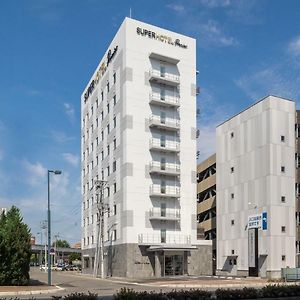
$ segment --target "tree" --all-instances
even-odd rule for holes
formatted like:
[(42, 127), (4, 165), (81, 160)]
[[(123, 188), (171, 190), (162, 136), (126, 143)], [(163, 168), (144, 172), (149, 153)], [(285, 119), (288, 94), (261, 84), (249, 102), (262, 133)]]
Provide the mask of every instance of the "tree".
[(57, 240), (58, 241), (52, 243), (53, 248), (56, 244), (56, 247), (61, 248), (71, 248), (69, 243), (65, 240), (60, 240), (61, 239)]
[(81, 254), (79, 253), (72, 253), (69, 255), (69, 259), (70, 263), (71, 263), (76, 260), (81, 260)]
[(28, 227), (24, 222), (18, 207), (13, 206), (8, 212), (6, 216), (1, 215), (0, 220), (0, 285), (26, 285), (29, 281), (29, 267), (31, 252), (30, 236), (30, 231)]

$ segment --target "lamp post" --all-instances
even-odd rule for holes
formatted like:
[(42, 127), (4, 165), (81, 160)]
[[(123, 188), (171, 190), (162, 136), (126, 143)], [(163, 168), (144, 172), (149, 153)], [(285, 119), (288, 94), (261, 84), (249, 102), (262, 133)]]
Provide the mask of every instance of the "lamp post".
[(50, 254), (51, 246), (51, 230), (50, 223), (51, 225), (50, 214), (50, 173), (52, 173), (56, 175), (60, 175), (62, 172), (59, 170), (48, 170), (47, 174), (48, 192), (48, 208), (47, 212), (48, 230), (48, 285), (51, 286), (51, 258)]

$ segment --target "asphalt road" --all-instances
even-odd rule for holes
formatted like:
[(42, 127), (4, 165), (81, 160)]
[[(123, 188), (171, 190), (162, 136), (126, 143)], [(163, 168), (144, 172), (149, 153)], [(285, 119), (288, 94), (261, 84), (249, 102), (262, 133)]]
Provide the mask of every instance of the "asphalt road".
[[(112, 299), (112, 295), (116, 293), (121, 287), (131, 288), (137, 291), (168, 291), (173, 289), (171, 288), (146, 285), (155, 282), (155, 279), (149, 280), (139, 281), (139, 284), (132, 283), (128, 282), (116, 281), (116, 279), (103, 279), (90, 277), (76, 272), (68, 271), (61, 272), (57, 271), (52, 273), (52, 284), (60, 287), (63, 289), (55, 293), (23, 296), (17, 296), (21, 299), (30, 299), (34, 298), (39, 299), (54, 299), (50, 296), (63, 296), (71, 293), (80, 292), (86, 293), (90, 292), (98, 294), (99, 298), (105, 300)], [(36, 268), (32, 268), (30, 272), (31, 279), (47, 283), (47, 273)], [(196, 281), (199, 282), (209, 281), (212, 283), (222, 282), (225, 280), (213, 278), (210, 279), (206, 278), (197, 278)], [(299, 300), (298, 296), (290, 298), (278, 298), (275, 300)], [(165, 278), (164, 281), (173, 280)], [(191, 277), (189, 280), (194, 281)], [(12, 299), (11, 295), (8, 299)], [(272, 298), (268, 299), (272, 300)]]

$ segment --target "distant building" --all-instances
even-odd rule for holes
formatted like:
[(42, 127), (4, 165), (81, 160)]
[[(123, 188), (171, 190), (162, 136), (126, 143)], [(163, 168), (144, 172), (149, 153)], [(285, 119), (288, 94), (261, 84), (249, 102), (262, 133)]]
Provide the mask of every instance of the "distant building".
[[(216, 166), (217, 210), (217, 274), (222, 275), (261, 276), (259, 277), (277, 278), (281, 277), (281, 269), (288, 267), (292, 268), (296, 266), (296, 249), (299, 255), (299, 235), (296, 240), (296, 227), (299, 223), (299, 200), (300, 190), (299, 181), (300, 151), (298, 139), (300, 131), (299, 116), (295, 109), (295, 101), (273, 96), (268, 96), (221, 124), (217, 128)], [(296, 189), (297, 201), (295, 201), (295, 183)], [(297, 169), (295, 173), (295, 159)], [(299, 234), (299, 226), (297, 230)]]
[(80, 249), (81, 249), (81, 242), (78, 242), (74, 244), (73, 247), (73, 248)]
[(197, 229), (197, 238), (199, 239), (212, 240), (213, 258), (213, 269), (215, 272), (216, 262), (216, 200), (216, 154), (214, 154), (202, 162), (197, 166), (197, 222), (198, 220)]

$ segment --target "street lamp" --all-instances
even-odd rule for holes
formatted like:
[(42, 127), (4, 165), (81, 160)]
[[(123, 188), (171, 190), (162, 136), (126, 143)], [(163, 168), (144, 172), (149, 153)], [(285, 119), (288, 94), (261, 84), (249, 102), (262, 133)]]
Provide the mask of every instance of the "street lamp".
[(48, 219), (47, 217), (48, 229), (48, 285), (51, 286), (51, 258), (50, 254), (51, 244), (51, 230), (50, 223), (51, 225), (50, 218), (50, 173), (52, 173), (56, 175), (59, 175), (63, 172), (59, 170), (48, 170), (47, 175), (48, 175), (47, 179), (48, 185), (48, 208), (47, 213)]

